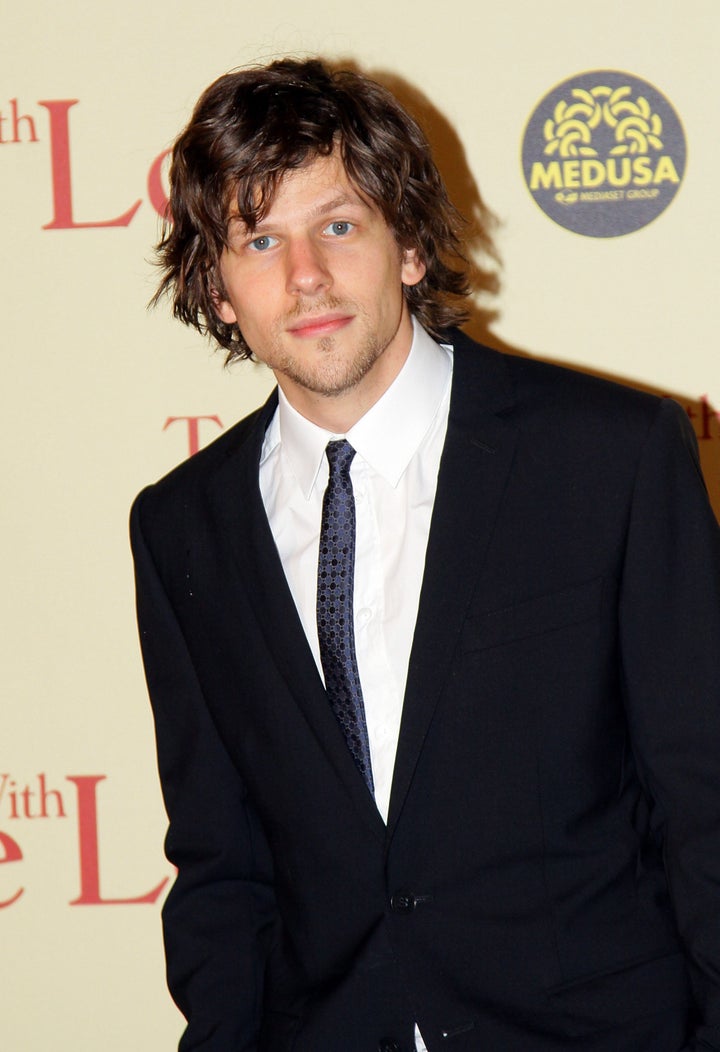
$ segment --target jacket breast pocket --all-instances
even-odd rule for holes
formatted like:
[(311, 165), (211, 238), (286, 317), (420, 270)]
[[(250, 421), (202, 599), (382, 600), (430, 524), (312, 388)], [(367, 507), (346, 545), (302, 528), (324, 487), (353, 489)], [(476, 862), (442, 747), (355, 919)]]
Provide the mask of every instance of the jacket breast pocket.
[(590, 620), (598, 616), (607, 590), (605, 578), (597, 578), (525, 600), (513, 605), (491, 610), (468, 617), (462, 634), (462, 648), (465, 653), (481, 650), (555, 631), (571, 625)]

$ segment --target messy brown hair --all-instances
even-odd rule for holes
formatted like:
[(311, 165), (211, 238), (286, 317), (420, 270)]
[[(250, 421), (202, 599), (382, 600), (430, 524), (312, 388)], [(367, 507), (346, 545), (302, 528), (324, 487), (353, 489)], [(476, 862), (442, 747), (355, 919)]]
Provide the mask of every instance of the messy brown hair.
[(228, 360), (250, 357), (251, 351), (237, 325), (224, 323), (213, 306), (224, 295), (219, 262), (227, 243), (229, 212), (235, 210), (248, 229), (252, 231), (271, 206), (282, 175), (338, 149), (350, 182), (379, 210), (403, 250), (414, 249), (427, 270), (419, 284), (403, 287), (409, 310), (435, 336), (467, 319), (464, 299), (470, 292), (460, 236), (462, 220), (449, 199), (422, 130), (388, 90), (355, 71), (332, 69), (318, 59), (303, 61), (284, 59), (266, 66), (233, 72), (220, 77), (201, 95), (190, 120), (171, 151), (169, 211), (157, 253), (163, 276), (153, 303), (166, 294), (172, 299), (174, 317), (212, 336), (228, 353)]

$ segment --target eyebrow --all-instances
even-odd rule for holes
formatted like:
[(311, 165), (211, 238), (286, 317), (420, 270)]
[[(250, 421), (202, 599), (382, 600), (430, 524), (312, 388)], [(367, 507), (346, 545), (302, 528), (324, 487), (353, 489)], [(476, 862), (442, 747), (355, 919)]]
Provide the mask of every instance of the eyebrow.
[(356, 195), (351, 195), (344, 192), (326, 203), (321, 204), (310, 210), (308, 214), (308, 218), (318, 218), (347, 205), (353, 205), (364, 206), (364, 203), (360, 197)]
[[(308, 211), (307, 218), (311, 220), (320, 218), (340, 208), (351, 206), (368, 208), (367, 204), (359, 195), (343, 192), (328, 201), (315, 206)], [(255, 235), (256, 231), (261, 230), (266, 223), (266, 219), (260, 220), (250, 231), (245, 225), (241, 217), (236, 213), (228, 216), (228, 233), (234, 233), (239, 227), (241, 236), (251, 233)]]

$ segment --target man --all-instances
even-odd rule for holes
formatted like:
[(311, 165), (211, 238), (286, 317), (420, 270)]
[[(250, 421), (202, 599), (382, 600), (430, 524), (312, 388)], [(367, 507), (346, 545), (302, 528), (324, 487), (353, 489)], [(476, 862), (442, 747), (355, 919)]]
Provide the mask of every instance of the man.
[(141, 638), (157, 730), (160, 773), (170, 822), (166, 851), (179, 872), (163, 912), (169, 985), (188, 1022), (181, 1050), (289, 1052), (440, 1052), (668, 1052), (720, 1048), (720, 775), (718, 770), (720, 654), (720, 542), (698, 469), (693, 433), (677, 405), (531, 360), (501, 357), (458, 332), (466, 286), (454, 214), (419, 128), (388, 93), (364, 77), (289, 60), (223, 77), (206, 91), (174, 149), (171, 175), (173, 220), (159, 250), (176, 317), (212, 334), (231, 357), (252, 355), (272, 368), (279, 387), (267, 404), (139, 497), (132, 518)]

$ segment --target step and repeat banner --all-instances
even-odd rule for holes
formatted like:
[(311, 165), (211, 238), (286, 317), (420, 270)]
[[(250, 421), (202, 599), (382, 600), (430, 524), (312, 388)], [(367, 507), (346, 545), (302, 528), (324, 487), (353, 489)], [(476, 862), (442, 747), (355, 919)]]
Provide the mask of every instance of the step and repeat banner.
[(152, 257), (167, 193), (167, 151), (201, 91), (216, 76), (239, 65), (313, 53), (352, 64), (388, 84), (423, 121), (456, 202), (470, 220), (478, 289), (471, 334), (510, 352), (556, 361), (677, 398), (692, 419), (714, 508), (720, 513), (720, 395), (718, 262), (720, 5), (714, 0), (607, 2), (598, 9), (560, 0), (552, 4), (368, 0), (331, 9), (320, 0), (253, 5), (246, 0), (104, 4), (28, 2), (3, 11), (0, 39), (0, 164), (2, 224), (3, 443), (3, 697), (0, 745), (0, 1047), (8, 1052), (118, 1052), (175, 1048), (183, 1023), (165, 991), (159, 912), (173, 874), (161, 851), (165, 821), (155, 769), (154, 742), (135, 629), (126, 515), (135, 492), (215, 437), (265, 398), (273, 383), (263, 368), (246, 362), (225, 370), (222, 355), (169, 317), (168, 307), (147, 311), (157, 278)]

